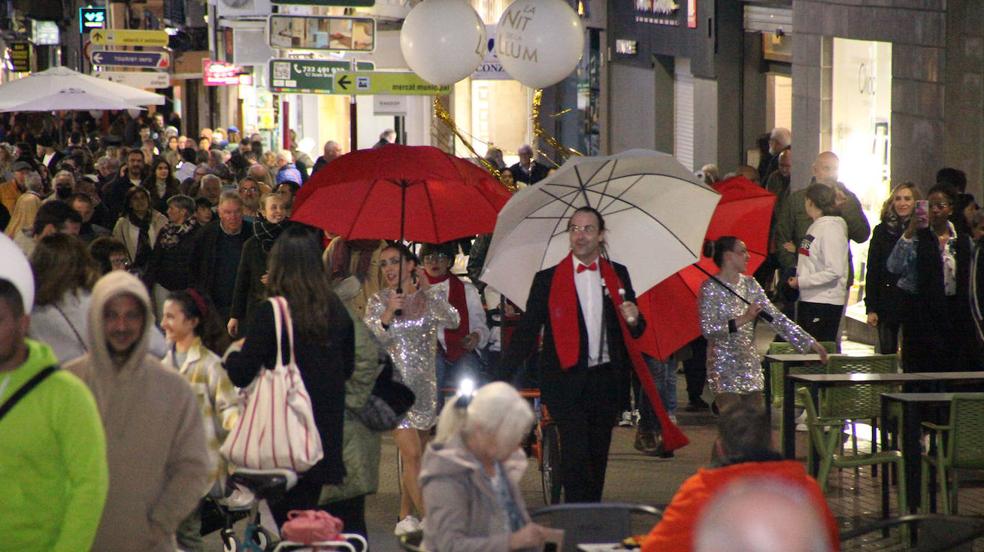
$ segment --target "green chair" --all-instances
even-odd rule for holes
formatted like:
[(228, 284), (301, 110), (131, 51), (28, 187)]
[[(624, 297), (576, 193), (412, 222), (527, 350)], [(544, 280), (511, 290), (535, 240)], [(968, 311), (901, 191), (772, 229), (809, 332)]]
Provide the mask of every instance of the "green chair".
[[(870, 421), (872, 429), (872, 450), (876, 450), (878, 419), (881, 415), (881, 394), (894, 392), (900, 390), (898, 385), (861, 385), (863, 386), (842, 387), (826, 389), (821, 398), (821, 414), (827, 419), (839, 418), (851, 426), (852, 443), (854, 454), (858, 452), (856, 425), (857, 421)], [(830, 355), (826, 367), (826, 374), (890, 374), (899, 372), (898, 358), (895, 354), (858, 356), (842, 355)]]
[(937, 468), (937, 481), (944, 514), (957, 513), (958, 469), (984, 469), (984, 393), (961, 393), (954, 396), (950, 404), (949, 423), (945, 425), (923, 422), (923, 427), (931, 432), (935, 442), (935, 454), (926, 453), (922, 457), (921, 469), (922, 473), (922, 511), (929, 512), (929, 466)]
[[(820, 458), (820, 464), (817, 479), (822, 491), (826, 493), (828, 479), (831, 469), (854, 468), (867, 465), (874, 466), (881, 464), (895, 464), (899, 474), (904, 473), (904, 459), (900, 451), (892, 450), (861, 454), (844, 455), (841, 451), (841, 437), (844, 421), (841, 417), (830, 418), (820, 417), (811, 396), (806, 389), (799, 389), (798, 394), (805, 406), (811, 447), (816, 449)], [(905, 477), (900, 477), (898, 481), (897, 497), (900, 516), (907, 512), (906, 489)]]
[[(782, 367), (781, 363), (775, 362), (769, 362), (769, 373), (771, 378), (772, 402), (774, 410), (781, 410), (783, 395)], [(798, 352), (790, 342), (771, 342), (767, 354), (793, 354)], [(823, 365), (816, 364), (791, 367), (790, 373), (802, 374), (813, 373), (820, 374), (824, 373)], [(824, 347), (828, 353), (835, 353), (839, 350), (836, 342), (821, 342), (820, 345)], [(797, 407), (802, 408), (798, 403)]]

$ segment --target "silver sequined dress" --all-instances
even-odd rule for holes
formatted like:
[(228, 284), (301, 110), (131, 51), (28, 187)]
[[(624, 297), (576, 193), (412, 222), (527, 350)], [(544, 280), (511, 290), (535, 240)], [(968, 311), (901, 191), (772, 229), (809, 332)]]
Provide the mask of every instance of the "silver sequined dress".
[[(707, 357), (707, 376), (710, 389), (713, 393), (736, 393), (745, 394), (763, 390), (764, 384), (762, 365), (753, 344), (754, 324), (746, 323), (733, 332), (729, 329), (729, 320), (734, 320), (745, 312), (748, 306), (721, 286), (718, 282), (708, 278), (701, 287), (698, 302), (701, 330), (708, 342)], [(782, 313), (769, 301), (761, 287), (752, 277), (743, 274), (733, 290), (750, 302), (762, 306), (764, 311), (773, 317), (772, 327), (798, 350), (805, 353), (810, 350), (816, 340)]]
[(386, 289), (379, 291), (370, 298), (365, 311), (365, 322), (389, 354), (404, 383), (413, 391), (416, 397), (414, 404), (398, 427), (402, 429), (412, 428), (425, 431), (435, 425), (437, 414), (436, 352), (437, 332), (444, 328), (456, 328), (459, 323), (459, 312), (444, 298), (446, 294), (442, 288), (446, 282), (407, 296), (402, 315), (395, 318), (388, 328), (383, 327), (381, 319), (392, 290)]

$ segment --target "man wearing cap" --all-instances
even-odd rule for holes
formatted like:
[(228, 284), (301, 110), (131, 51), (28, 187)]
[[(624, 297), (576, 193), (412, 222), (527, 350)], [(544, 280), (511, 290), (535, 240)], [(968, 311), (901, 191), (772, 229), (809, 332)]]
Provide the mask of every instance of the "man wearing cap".
[(529, 185), (534, 184), (546, 177), (549, 169), (544, 165), (534, 160), (534, 153), (532, 147), (527, 144), (519, 148), (518, 153), (520, 161), (509, 168), (516, 181), (525, 183)]
[(20, 195), (26, 191), (26, 179), (28, 174), (33, 170), (30, 164), (24, 161), (16, 161), (12, 166), (13, 175), (12, 179), (0, 185), (0, 201), (9, 213), (12, 212), (15, 204)]

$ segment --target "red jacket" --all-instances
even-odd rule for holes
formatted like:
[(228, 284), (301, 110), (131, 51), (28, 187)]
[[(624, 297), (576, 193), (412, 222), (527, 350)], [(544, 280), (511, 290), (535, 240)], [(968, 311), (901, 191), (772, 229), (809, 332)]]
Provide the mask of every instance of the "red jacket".
[(793, 460), (750, 462), (712, 469), (701, 469), (682, 484), (666, 509), (662, 518), (642, 540), (642, 552), (690, 552), (693, 548), (694, 531), (705, 506), (729, 483), (746, 476), (764, 476), (773, 477), (800, 488), (808, 494), (823, 513), (834, 551), (839, 550), (839, 534), (837, 524), (816, 481), (807, 474), (801, 463)]

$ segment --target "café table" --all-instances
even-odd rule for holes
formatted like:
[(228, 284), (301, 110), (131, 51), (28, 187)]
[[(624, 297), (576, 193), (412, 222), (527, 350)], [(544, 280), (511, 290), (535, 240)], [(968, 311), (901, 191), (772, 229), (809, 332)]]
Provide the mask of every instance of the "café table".
[[(797, 385), (806, 387), (815, 404), (819, 404), (819, 390), (823, 388), (864, 385), (906, 384), (914, 388), (936, 388), (942, 383), (984, 383), (984, 372), (973, 372), (938, 372), (879, 374), (788, 374), (784, 380), (782, 451), (785, 457), (791, 459), (796, 459), (794, 399), (794, 390)], [(907, 497), (911, 506), (918, 503), (918, 481), (909, 478), (907, 488)], [(888, 496), (883, 492), (883, 502)], [(818, 462), (814, 461), (812, 466), (818, 466)]]
[(764, 375), (764, 392), (766, 413), (771, 421), (772, 413), (772, 386), (771, 367), (772, 363), (777, 363), (781, 365), (782, 377), (780, 381), (784, 381), (791, 368), (795, 366), (820, 362), (820, 356), (815, 353), (800, 354), (798, 353), (774, 353), (765, 355), (762, 362), (762, 366)]

